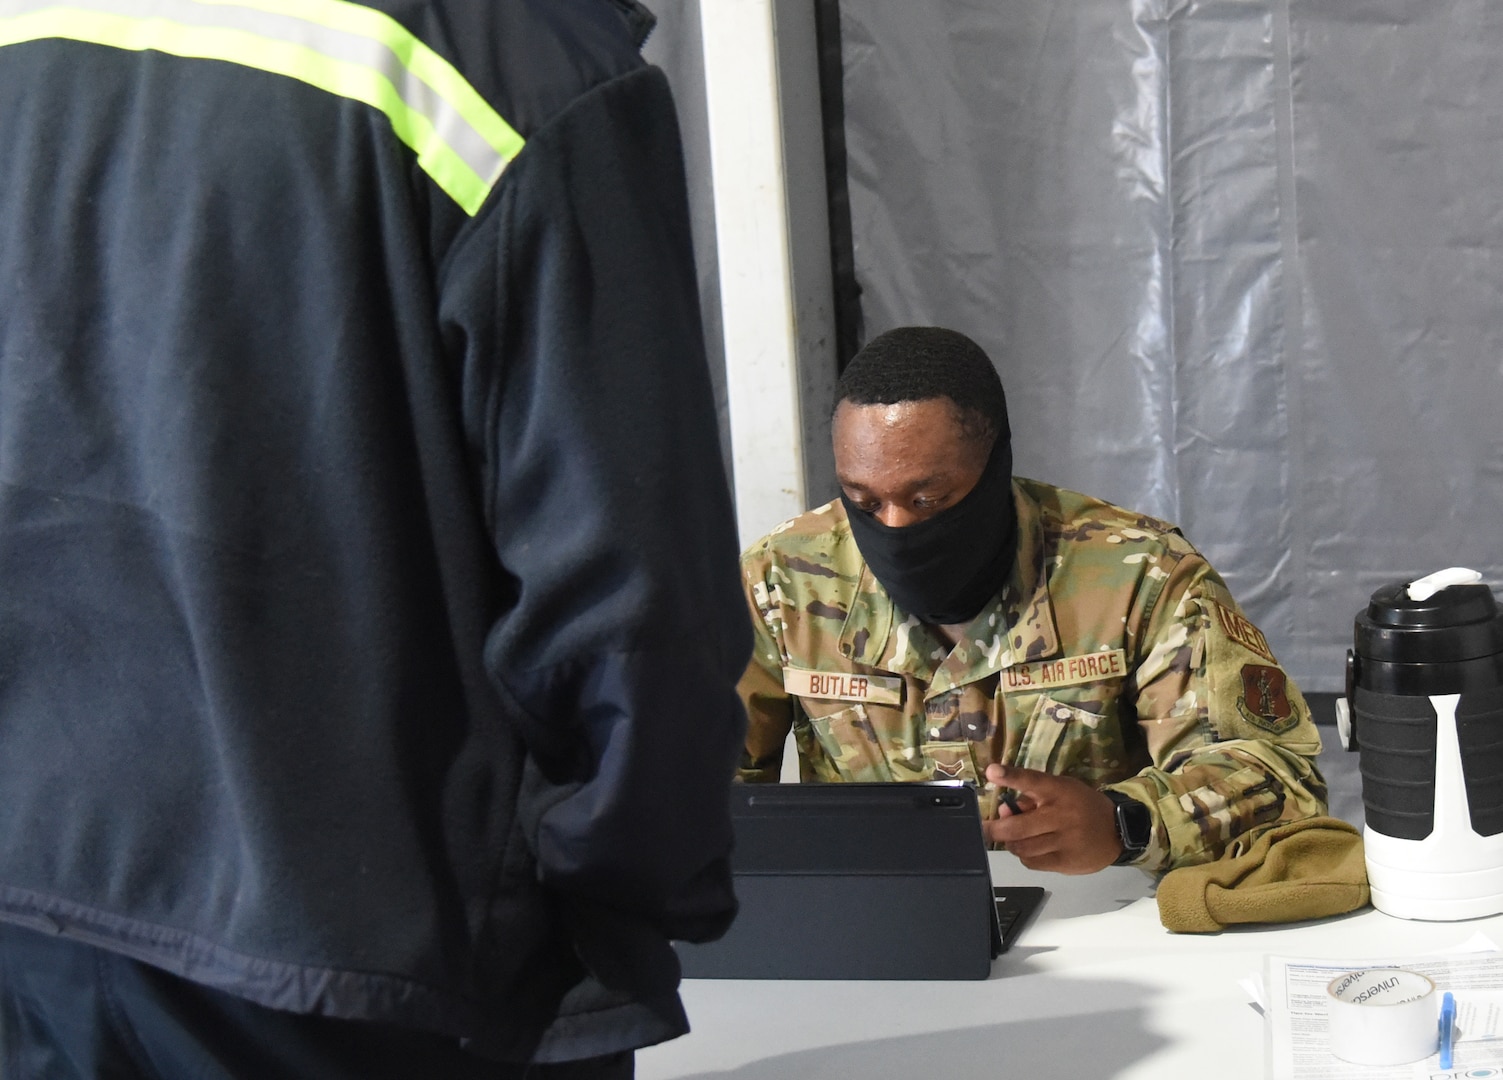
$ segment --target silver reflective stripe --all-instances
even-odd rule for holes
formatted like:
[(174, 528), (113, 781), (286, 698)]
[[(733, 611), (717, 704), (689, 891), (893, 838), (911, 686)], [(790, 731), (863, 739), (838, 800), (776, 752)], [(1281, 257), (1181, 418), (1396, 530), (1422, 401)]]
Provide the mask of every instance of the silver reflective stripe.
[(387, 114), (398, 137), (417, 152), (420, 166), (470, 214), (474, 214), (524, 141), (446, 61), (386, 14), (343, 0), (246, 0), (236, 3), (207, 0), (82, 0), (64, 5), (35, 0), (0, 0), (0, 45), (56, 37), (223, 60), (296, 78), (339, 95), (363, 101)]

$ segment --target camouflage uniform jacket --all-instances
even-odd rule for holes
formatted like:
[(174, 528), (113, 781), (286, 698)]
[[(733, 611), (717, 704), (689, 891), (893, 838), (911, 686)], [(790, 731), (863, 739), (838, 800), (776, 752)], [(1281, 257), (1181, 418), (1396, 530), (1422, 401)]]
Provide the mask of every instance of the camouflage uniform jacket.
[(1326, 787), (1314, 764), (1321, 743), (1302, 696), (1274, 659), (1262, 634), (1240, 611), (1220, 577), (1174, 526), (1065, 490), (1017, 477), (1013, 485), (1019, 524), (1019, 557), (1006, 586), (972, 621), (953, 650), (930, 626), (896, 608), (857, 550), (839, 500), (782, 524), (742, 556), (743, 576), (757, 634), (753, 658), (739, 685), (750, 723), (740, 777), (747, 781), (777, 781), (787, 732), (794, 731), (804, 781), (983, 780), (986, 764), (996, 761), (1075, 777), (1137, 797), (1152, 809), (1155, 837), (1137, 865), (1159, 871), (1238, 853), (1277, 823), (1326, 813)]

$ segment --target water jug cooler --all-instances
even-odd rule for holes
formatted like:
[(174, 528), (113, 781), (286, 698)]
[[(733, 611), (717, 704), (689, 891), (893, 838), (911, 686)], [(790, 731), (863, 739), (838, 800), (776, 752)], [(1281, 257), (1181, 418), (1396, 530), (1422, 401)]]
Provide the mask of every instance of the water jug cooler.
[(1412, 582), (1389, 585), (1374, 592), (1368, 607), (1355, 618), (1354, 650), (1348, 652), (1346, 700), (1337, 702), (1343, 744), (1359, 751), (1365, 815), (1364, 845), (1373, 905), (1391, 915), (1412, 919), (1457, 920), (1503, 913), (1503, 615), (1492, 593), (1475, 572), (1454, 568)]

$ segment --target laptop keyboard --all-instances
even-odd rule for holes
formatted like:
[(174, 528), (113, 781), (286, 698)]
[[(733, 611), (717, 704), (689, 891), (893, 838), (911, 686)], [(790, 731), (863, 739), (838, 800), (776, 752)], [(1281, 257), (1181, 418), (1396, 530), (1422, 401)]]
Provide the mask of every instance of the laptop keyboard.
[(1001, 952), (1007, 951), (1021, 932), (1032, 914), (1043, 900), (1045, 891), (1043, 887), (1031, 886), (1014, 887), (994, 887), (993, 892), (1001, 937)]

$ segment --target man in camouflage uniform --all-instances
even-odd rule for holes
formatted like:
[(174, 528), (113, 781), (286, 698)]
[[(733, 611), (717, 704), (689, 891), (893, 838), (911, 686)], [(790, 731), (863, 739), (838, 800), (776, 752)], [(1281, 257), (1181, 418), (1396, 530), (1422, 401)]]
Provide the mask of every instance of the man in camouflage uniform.
[[(845, 496), (780, 525), (743, 555), (744, 580), (757, 634), (754, 656), (739, 686), (751, 720), (740, 776), (745, 781), (777, 781), (786, 734), (795, 733), (803, 781), (963, 780), (982, 785), (987, 836), (1033, 867), (1079, 873), (1126, 861), (1155, 872), (1238, 853), (1277, 823), (1325, 814), (1327, 790), (1313, 763), (1321, 745), (1304, 700), (1210, 565), (1172, 525), (1011, 473), (1010, 434), (996, 371), (976, 344), (950, 331), (907, 327), (876, 338), (851, 364), (842, 380), (834, 427), (837, 471)], [(971, 602), (931, 600), (953, 561)], [(994, 571), (972, 573), (978, 537), (1003, 551)], [(987, 495), (1005, 507), (994, 526), (976, 517)], [(938, 531), (927, 546), (908, 543), (925, 530)], [(929, 560), (916, 585), (907, 570)], [(1131, 822), (1135, 811), (1143, 834), (1131, 838)]]

